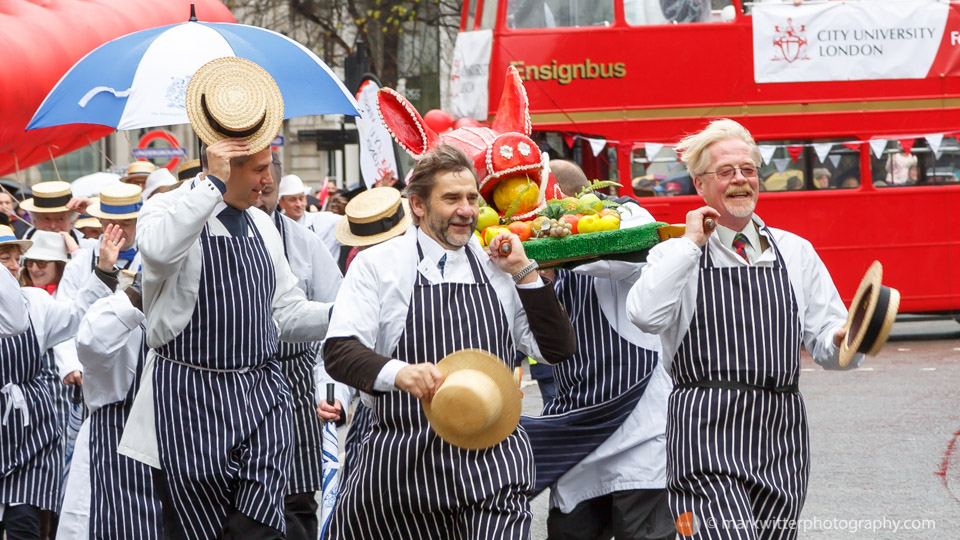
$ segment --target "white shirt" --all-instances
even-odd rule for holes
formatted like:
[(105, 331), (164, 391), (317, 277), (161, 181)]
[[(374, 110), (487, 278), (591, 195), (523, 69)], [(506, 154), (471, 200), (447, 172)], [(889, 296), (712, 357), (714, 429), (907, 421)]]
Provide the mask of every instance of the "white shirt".
[[(392, 355), (405, 328), (409, 306), (418, 273), (424, 276), (431, 284), (444, 283), (475, 283), (465, 251), (471, 249), (496, 292), (507, 319), (510, 332), (518, 349), (542, 362), (542, 356), (531, 330), (511, 276), (501, 271), (490, 259), (476, 238), (472, 236), (466, 247), (449, 252), (413, 225), (403, 235), (360, 252), (353, 261), (339, 292), (326, 338), (355, 337), (364, 345), (377, 353), (388, 357)], [(373, 388), (379, 391), (390, 391), (396, 389), (394, 383), (397, 372), (408, 364), (394, 358), (381, 371)], [(437, 267), (437, 262), (444, 253), (448, 255), (443, 276)], [(417, 239), (425, 255), (418, 265)], [(543, 282), (539, 280), (528, 287), (543, 286)]]
[[(190, 321), (197, 300), (202, 264), (202, 250), (199, 238), (206, 223), (211, 235), (230, 236), (226, 229), (215, 216), (226, 207), (220, 192), (209, 179), (196, 180), (173, 191), (153, 196), (142, 206), (137, 225), (137, 238), (143, 265), (143, 299), (147, 322), (148, 345), (153, 348), (160, 347), (178, 335)], [(280, 339), (294, 342), (322, 340), (329, 318), (330, 303), (307, 302), (304, 292), (297, 288), (298, 278), (293, 274), (285, 257), (281, 238), (271, 218), (257, 208), (251, 208), (246, 212), (263, 239), (275, 267), (276, 285), (273, 301), (273, 318), (279, 329)], [(256, 235), (251, 226), (247, 235)]]
[(76, 340), (78, 357), (84, 368), (84, 381), (83, 388), (84, 400), (91, 414), (103, 406), (122, 401), (126, 396), (135, 378), (143, 336), (139, 326), (145, 319), (144, 314), (131, 303), (125, 292), (121, 291), (96, 301), (81, 321)]
[[(667, 400), (673, 385), (661, 362), (656, 366), (643, 396), (619, 429), (584, 459), (561, 477), (551, 491), (550, 504), (568, 514), (581, 502), (617, 491), (640, 489), (663, 489), (665, 485), (666, 452), (665, 439)], [(626, 298), (631, 288), (640, 276), (643, 264), (603, 260), (575, 267), (574, 272), (595, 277), (594, 286), (600, 308), (607, 321), (622, 338), (637, 346), (660, 353), (660, 337), (641, 331), (631, 322), (626, 312)], [(653, 216), (633, 202), (621, 205), (621, 230), (654, 222)]]
[[(689, 239), (682, 237), (663, 242), (651, 249), (639, 280), (630, 291), (627, 300), (627, 312), (633, 323), (646, 332), (661, 334), (664, 364), (669, 371), (676, 352), (687, 332), (696, 310), (701, 250)], [(833, 334), (844, 325), (847, 313), (828, 271), (810, 243), (797, 235), (777, 229), (769, 229), (784, 260), (789, 278), (798, 306), (803, 333), (803, 345), (818, 364), (827, 369), (854, 369), (863, 361), (863, 354), (857, 354), (846, 368), (840, 368), (838, 363), (839, 349), (833, 343)], [(729, 247), (723, 245), (718, 235), (711, 235), (707, 244), (713, 265), (720, 267), (744, 266), (748, 264)], [(771, 246), (756, 259), (756, 266), (774, 266), (777, 256)], [(754, 214), (753, 220), (761, 229), (765, 224)]]
[(338, 223), (344, 216), (330, 212), (323, 211), (321, 212), (304, 212), (301, 217), (297, 222), (315, 233), (322, 241), (334, 259), (339, 260), (341, 249), (341, 245), (335, 235), (335, 230)]

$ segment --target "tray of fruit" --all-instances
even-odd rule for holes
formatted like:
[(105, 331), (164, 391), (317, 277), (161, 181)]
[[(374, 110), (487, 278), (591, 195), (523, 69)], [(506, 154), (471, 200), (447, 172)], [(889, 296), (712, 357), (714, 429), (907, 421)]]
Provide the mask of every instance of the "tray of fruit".
[[(529, 220), (510, 220), (510, 211), (503, 219), (492, 207), (481, 208), (477, 234), (482, 244), (487, 246), (501, 231), (508, 231), (517, 235), (523, 243), (526, 254), (529, 258), (537, 260), (542, 268), (568, 268), (599, 259), (643, 262), (649, 249), (660, 241), (658, 230), (667, 224), (658, 222), (630, 228), (620, 229), (620, 205), (612, 201), (602, 200), (596, 195), (585, 190), (580, 196), (548, 201), (545, 207)], [(602, 186), (605, 182), (595, 182), (593, 187)]]

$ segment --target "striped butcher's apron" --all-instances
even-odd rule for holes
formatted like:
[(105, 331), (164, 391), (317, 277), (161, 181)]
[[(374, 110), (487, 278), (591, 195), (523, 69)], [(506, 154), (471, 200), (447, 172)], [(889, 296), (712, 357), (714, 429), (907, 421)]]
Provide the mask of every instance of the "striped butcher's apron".
[(710, 250), (705, 248), (701, 260), (696, 312), (673, 361), (674, 389), (668, 401), (667, 447), (667, 481), (669, 504), (676, 518), (689, 511), (700, 523), (698, 538), (796, 538), (796, 528), (789, 528), (789, 521), (798, 519), (806, 493), (809, 470), (807, 421), (802, 396), (797, 389), (802, 331), (798, 308), (782, 256), (768, 233), (777, 260), (774, 266), (741, 266), (721, 268), (712, 265)]
[(135, 376), (124, 400), (102, 406), (91, 414), (90, 419), (90, 540), (158, 540), (162, 539), (161, 506), (159, 495), (155, 490), (152, 472), (149, 466), (117, 452), (117, 448), (138, 388), (147, 352), (145, 329), (142, 324), (134, 332), (139, 333), (142, 339)]
[[(502, 443), (484, 450), (464, 450), (446, 443), (430, 428), (418, 399), (401, 390), (376, 396), (369, 429), (362, 441), (356, 467), (345, 480), (328, 537), (334, 539), (523, 539), (528, 537), (531, 520), (529, 497), (534, 477), (532, 454), (525, 432), (520, 427)], [(403, 333), (392, 357), (410, 363), (437, 362), (450, 353), (469, 348), (484, 349), (502, 359), (514, 359), (515, 351), (507, 319), (494, 290), (469, 247), (466, 252), (476, 283), (431, 283), (418, 272)], [(424, 256), (418, 243), (420, 261)]]
[(23, 503), (58, 513), (61, 494), (60, 476), (63, 465), (62, 429), (55, 407), (55, 400), (52, 392), (59, 381), (49, 357), (40, 351), (38, 340), (32, 322), (28, 330), (17, 336), (0, 339), (0, 435), (0, 504)]
[[(287, 495), (314, 492), (322, 488), (322, 447), (323, 423), (316, 411), (313, 368), (316, 362), (318, 343), (292, 343), (280, 341), (277, 354), (281, 371), (288, 381), (291, 398), (293, 424), (292, 457), (286, 491)], [(274, 212), (274, 220), (283, 240), (285, 257), (287, 255), (287, 225), (279, 212)]]
[(291, 416), (288, 386), (275, 358), (279, 336), (271, 315), (276, 271), (261, 235), (246, 212), (244, 216), (255, 236), (236, 237), (211, 235), (206, 224), (200, 236), (203, 260), (197, 301), (191, 320), (178, 336), (157, 349), (157, 361), (154, 373), (155, 414), (160, 460), (173, 508), (187, 538), (200, 540), (216, 538), (221, 532), (228, 512), (235, 508), (250, 518), (284, 533), (283, 503), (290, 456)]
[(555, 290), (560, 303), (567, 311), (577, 336), (577, 349), (574, 356), (554, 366), (557, 397), (544, 407), (541, 416), (523, 416), (520, 421), (528, 433), (534, 452), (536, 468), (536, 494), (547, 488), (604, 442), (619, 428), (634, 409), (645, 391), (658, 359), (657, 351), (642, 348), (621, 337), (607, 319), (600, 306), (593, 277), (560, 269), (556, 275)]

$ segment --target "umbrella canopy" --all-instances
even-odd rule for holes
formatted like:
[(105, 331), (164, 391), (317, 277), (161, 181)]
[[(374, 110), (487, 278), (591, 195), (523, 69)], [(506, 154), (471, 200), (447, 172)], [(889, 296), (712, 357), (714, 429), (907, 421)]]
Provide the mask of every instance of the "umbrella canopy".
[(23, 132), (39, 105), (70, 67), (92, 50), (110, 40), (145, 28), (187, 21), (191, 4), (195, 4), (198, 15), (204, 20), (212, 22), (234, 22), (229, 9), (218, 0), (124, 0), (121, 4), (114, 0), (0, 0), (0, 48), (3, 52), (0, 69), (0, 175), (24, 169), (87, 145), (111, 133), (113, 129), (98, 125), (74, 124)]
[(199, 68), (213, 59), (229, 56), (245, 57), (261, 66), (275, 79), (283, 96), (285, 117), (328, 114), (358, 115), (356, 100), (324, 62), (298, 42), (273, 31), (247, 25), (190, 21), (182, 24), (158, 27), (133, 33), (101, 45), (74, 65), (48, 95), (27, 126), (27, 130), (72, 123), (99, 124), (123, 130), (189, 123), (185, 108), (185, 93), (190, 79)]

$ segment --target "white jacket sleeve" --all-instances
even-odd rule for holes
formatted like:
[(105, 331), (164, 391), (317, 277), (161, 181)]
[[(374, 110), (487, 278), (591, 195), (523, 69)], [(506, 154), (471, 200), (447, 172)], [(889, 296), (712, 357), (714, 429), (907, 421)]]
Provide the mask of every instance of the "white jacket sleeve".
[(804, 345), (815, 361), (825, 369), (836, 370), (844, 370), (855, 369), (861, 365), (865, 357), (863, 354), (856, 354), (845, 368), (839, 366), (839, 348), (833, 344), (833, 335), (845, 324), (847, 312), (829, 272), (810, 243), (804, 241), (802, 256), (803, 270), (802, 274), (805, 305), (803, 336)]
[(211, 216), (217, 204), (223, 200), (221, 193), (209, 179), (198, 182), (192, 189), (185, 185), (170, 193), (152, 199), (142, 208), (138, 218), (137, 229), (137, 244), (142, 260), (149, 266), (153, 281), (161, 281), (170, 277), (178, 271), (192, 246), (198, 239), (206, 222)]
[(51, 348), (58, 344), (75, 337), (80, 321), (89, 308), (97, 299), (106, 296), (112, 292), (94, 273), (90, 273), (84, 284), (78, 291), (74, 299), (62, 301), (58, 301), (43, 291), (30, 291), (30, 301), (43, 304), (36, 309), (44, 309), (46, 314), (43, 320), (43, 328), (40, 346), (42, 351)]
[(3, 267), (0, 271), (0, 338), (4, 338), (16, 336), (26, 331), (29, 327), (29, 314), (27, 304), (22, 294), (20, 285), (10, 272)]
[(84, 368), (84, 383), (83, 388), (85, 400), (92, 409), (124, 399), (134, 379), (139, 358), (140, 345), (143, 335), (139, 325), (145, 320), (144, 314), (133, 306), (124, 292), (118, 292), (96, 302), (81, 321), (76, 340), (78, 357)]
[(663, 242), (652, 248), (639, 278), (630, 290), (626, 302), (626, 310), (631, 322), (645, 332), (657, 335), (664, 329), (677, 323), (680, 318), (681, 305), (679, 301), (681, 293), (691, 280), (696, 280), (699, 274), (696, 270), (701, 254), (700, 248), (687, 238), (678, 238)]

